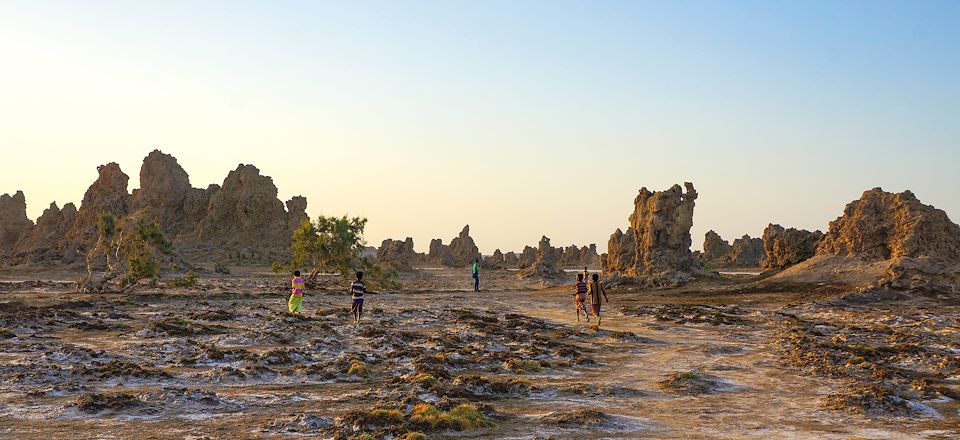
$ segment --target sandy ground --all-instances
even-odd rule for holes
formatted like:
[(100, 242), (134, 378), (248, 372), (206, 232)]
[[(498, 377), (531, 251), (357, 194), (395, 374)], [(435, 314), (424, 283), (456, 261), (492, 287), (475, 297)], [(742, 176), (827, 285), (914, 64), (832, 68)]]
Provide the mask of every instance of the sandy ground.
[[(940, 298), (838, 298), (835, 291), (802, 288), (772, 292), (737, 289), (744, 279), (721, 279), (672, 291), (611, 291), (601, 329), (576, 321), (570, 291), (534, 280), (520, 280), (506, 271), (486, 274), (483, 293), (474, 293), (463, 271), (444, 270), (406, 277), (401, 291), (369, 295), (362, 324), (352, 325), (343, 289), (307, 292), (303, 317), (286, 314), (286, 280), (258, 270), (220, 278), (205, 274), (196, 288), (146, 290), (130, 295), (82, 295), (69, 292), (72, 274), (0, 273), (0, 358), (0, 436), (11, 438), (365, 438), (399, 438), (416, 431), (430, 438), (898, 438), (958, 438), (960, 434), (960, 303)], [(320, 283), (331, 289), (336, 280)]]

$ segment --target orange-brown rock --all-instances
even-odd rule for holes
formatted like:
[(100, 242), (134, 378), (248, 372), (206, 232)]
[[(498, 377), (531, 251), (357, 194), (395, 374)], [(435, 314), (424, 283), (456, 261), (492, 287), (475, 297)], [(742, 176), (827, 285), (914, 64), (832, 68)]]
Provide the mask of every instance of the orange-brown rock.
[(608, 243), (608, 254), (603, 273), (615, 282), (632, 283), (655, 287), (680, 285), (692, 279), (698, 268), (690, 250), (691, 240), (690, 232), (693, 222), (693, 211), (697, 194), (692, 184), (687, 182), (683, 188), (678, 184), (667, 190), (652, 192), (642, 187), (634, 201), (634, 210), (629, 218), (630, 226), (625, 234), (618, 229), (611, 237)]

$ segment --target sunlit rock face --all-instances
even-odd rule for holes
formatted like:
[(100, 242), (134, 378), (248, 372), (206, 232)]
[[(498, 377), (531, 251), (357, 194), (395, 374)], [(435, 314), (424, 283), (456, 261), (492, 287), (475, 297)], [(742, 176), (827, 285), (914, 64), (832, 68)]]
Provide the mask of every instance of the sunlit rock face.
[(693, 211), (697, 194), (692, 183), (686, 182), (683, 187), (676, 185), (665, 191), (650, 191), (642, 187), (634, 201), (634, 209), (629, 218), (630, 226), (625, 233), (619, 229), (612, 234), (608, 243), (608, 254), (604, 268), (605, 275), (610, 279), (619, 282), (659, 287), (680, 285), (690, 280), (698, 266), (690, 250), (691, 242), (690, 230), (693, 224)]

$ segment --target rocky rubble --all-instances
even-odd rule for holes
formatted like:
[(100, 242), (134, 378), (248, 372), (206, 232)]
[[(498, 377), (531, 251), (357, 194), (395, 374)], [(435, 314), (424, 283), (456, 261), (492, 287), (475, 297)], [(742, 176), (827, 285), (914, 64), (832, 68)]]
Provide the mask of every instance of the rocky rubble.
[(692, 184), (687, 182), (684, 189), (678, 184), (667, 190), (652, 192), (642, 187), (634, 201), (634, 210), (629, 218), (630, 226), (625, 234), (618, 229), (611, 237), (608, 243), (608, 254), (603, 272), (614, 282), (635, 284), (653, 287), (676, 286), (691, 280), (698, 267), (690, 250), (691, 240), (690, 232), (693, 222), (693, 211), (697, 194)]
[(128, 194), (127, 189), (129, 178), (115, 162), (98, 167), (98, 179), (87, 189), (79, 209), (68, 203), (61, 210), (53, 203), (33, 225), (25, 216), (25, 199), (22, 193), (0, 198), (0, 252), (8, 256), (3, 260), (8, 264), (51, 261), (70, 262), (77, 260), (78, 251), (92, 246), (97, 236), (97, 217), (103, 212), (109, 212), (120, 218), (130, 215), (146, 216), (157, 219), (165, 233), (185, 255), (209, 260), (240, 259), (268, 263), (289, 252), (289, 241), (293, 229), (306, 218), (306, 198), (296, 197), (287, 202), (288, 211), (277, 197), (277, 189), (270, 177), (260, 175), (260, 171), (252, 165), (241, 165), (229, 174), (222, 185), (211, 185), (206, 189), (193, 188), (186, 173), (174, 157), (155, 150), (145, 158), (140, 173), (141, 187)]

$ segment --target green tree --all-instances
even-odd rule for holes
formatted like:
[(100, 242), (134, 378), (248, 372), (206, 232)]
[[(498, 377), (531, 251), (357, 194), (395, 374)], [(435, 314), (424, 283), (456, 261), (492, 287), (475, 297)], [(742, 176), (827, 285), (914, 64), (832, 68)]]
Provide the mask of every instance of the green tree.
[(298, 229), (293, 232), (291, 248), (294, 266), (312, 269), (307, 281), (315, 281), (321, 271), (336, 272), (346, 278), (353, 270), (363, 266), (360, 257), (362, 249), (365, 243), (363, 234), (367, 219), (359, 217), (348, 218), (347, 216), (337, 217), (321, 216), (314, 222), (307, 220), (302, 223)]
[[(78, 280), (78, 290), (92, 292), (109, 290), (108, 284), (115, 279), (119, 280), (118, 287), (123, 291), (135, 286), (140, 279), (158, 280), (164, 263), (174, 267), (178, 261), (173, 243), (166, 238), (159, 223), (155, 220), (147, 220), (139, 213), (126, 218), (121, 221), (113, 213), (103, 212), (98, 215), (97, 222), (98, 239), (96, 245), (85, 254), (87, 272), (87, 276)], [(96, 280), (93, 273), (93, 261), (102, 255), (105, 259), (106, 270), (103, 275)]]

